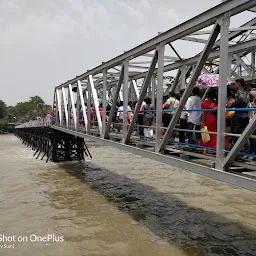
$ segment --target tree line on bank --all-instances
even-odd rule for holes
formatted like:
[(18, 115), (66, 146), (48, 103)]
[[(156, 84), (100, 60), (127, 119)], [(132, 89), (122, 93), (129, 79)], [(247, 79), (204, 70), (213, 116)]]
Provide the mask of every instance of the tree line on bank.
[(31, 96), (28, 101), (20, 102), (19, 102), (14, 106), (7, 106), (7, 104), (2, 100), (0, 100), (0, 132), (5, 132), (7, 131), (8, 123), (25, 122), (31, 120), (35, 120), (38, 116), (42, 116), (43, 114), (47, 114), (48, 111), (50, 106), (46, 105), (45, 104), (44, 100), (39, 96)]

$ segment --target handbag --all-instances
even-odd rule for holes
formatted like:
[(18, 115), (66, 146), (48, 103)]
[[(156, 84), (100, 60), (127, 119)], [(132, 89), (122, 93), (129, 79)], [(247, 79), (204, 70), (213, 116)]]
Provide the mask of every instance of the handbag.
[[(235, 114), (235, 111), (226, 111), (226, 119), (232, 119)], [(227, 106), (230, 106), (227, 104), (227, 106), (226, 106), (227, 107)], [(233, 105), (231, 104), (231, 105)], [(229, 103), (229, 102), (228, 102)]]
[(235, 111), (226, 111), (226, 119), (232, 119), (235, 113)]
[(209, 140), (210, 142), (210, 135), (206, 132), (208, 132), (207, 126), (203, 126), (205, 127), (201, 128), (201, 135), (203, 143), (206, 144)]

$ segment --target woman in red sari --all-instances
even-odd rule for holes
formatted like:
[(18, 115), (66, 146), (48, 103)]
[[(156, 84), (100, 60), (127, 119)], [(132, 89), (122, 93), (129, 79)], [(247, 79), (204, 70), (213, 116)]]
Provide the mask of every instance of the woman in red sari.
[[(216, 93), (213, 91), (209, 91), (207, 94), (207, 99), (201, 104), (202, 109), (214, 109), (214, 111), (207, 111), (203, 113), (202, 118), (202, 123), (201, 125), (202, 129), (205, 125), (206, 126), (209, 132), (217, 132), (217, 109), (218, 105), (215, 102)], [(212, 148), (216, 148), (217, 136), (217, 134), (209, 134), (210, 138), (210, 139), (207, 143), (203, 143), (202, 138), (201, 138), (200, 142), (200, 146), (203, 146)], [(216, 154), (215, 153), (214, 151), (206, 150), (206, 153), (212, 154)]]

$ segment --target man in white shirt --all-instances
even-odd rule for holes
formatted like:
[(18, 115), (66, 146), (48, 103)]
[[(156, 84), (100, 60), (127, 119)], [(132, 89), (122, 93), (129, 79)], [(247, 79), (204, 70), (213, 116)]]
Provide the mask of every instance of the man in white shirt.
[[(179, 104), (179, 100), (177, 100), (174, 93), (171, 93), (170, 96), (163, 105), (162, 108), (164, 110), (176, 110)], [(165, 112), (162, 119), (164, 127), (168, 127), (171, 120), (174, 112), (170, 112)]]
[(46, 114), (45, 123), (46, 127), (47, 126), (51, 125), (52, 114), (51, 116), (50, 112), (48, 112), (47, 116)]
[[(201, 118), (202, 112), (200, 111), (189, 111), (188, 114), (188, 129), (193, 131), (194, 130), (199, 131), (201, 126)], [(194, 87), (192, 92), (192, 96), (190, 98), (187, 103), (187, 110), (201, 110), (201, 106), (202, 102), (201, 98), (199, 96), (199, 89), (198, 87)], [(200, 133), (195, 133), (194, 139), (193, 136), (193, 132), (189, 132), (188, 135), (188, 139), (189, 139), (188, 143), (191, 144), (199, 144), (200, 140)]]
[(120, 132), (122, 128), (123, 118), (123, 101), (120, 101), (120, 105), (117, 110), (117, 114), (116, 117), (117, 123), (119, 123), (117, 126), (118, 132)]

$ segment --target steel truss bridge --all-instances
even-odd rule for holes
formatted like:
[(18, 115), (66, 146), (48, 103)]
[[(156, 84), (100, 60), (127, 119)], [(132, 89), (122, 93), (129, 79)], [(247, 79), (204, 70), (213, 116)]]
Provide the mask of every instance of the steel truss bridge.
[[(236, 157), (242, 150), (245, 143), (255, 131), (256, 123), (256, 115), (243, 132), (233, 147), (229, 152), (225, 152), (225, 130), (226, 120), (225, 113), (227, 94), (227, 78), (235, 79), (241, 77), (250, 82), (256, 81), (255, 62), (256, 40), (254, 32), (256, 28), (256, 0), (234, 0), (224, 2), (189, 20), (177, 26), (110, 60), (54, 88), (53, 104), (56, 108), (56, 116), (51, 129), (80, 138), (92, 140), (159, 161), (244, 188), (256, 191), (256, 165), (250, 162), (241, 163), (235, 161)], [(220, 80), (218, 90), (218, 109), (217, 120), (217, 135), (216, 156), (203, 155), (200, 151), (186, 151), (180, 146), (170, 145), (169, 140), (174, 130), (178, 130), (177, 124), (186, 102), (192, 91), (198, 77), (201, 73), (219, 73)], [(133, 135), (142, 103), (145, 97), (151, 97), (156, 109), (155, 114), (155, 136), (153, 141), (144, 141)], [(184, 89), (179, 105), (174, 114), (164, 136), (162, 136), (162, 113), (163, 95)], [(121, 133), (114, 133), (111, 128), (118, 100), (123, 100), (123, 120)], [(181, 55), (174, 46), (174, 42), (180, 42), (187, 43), (187, 49), (193, 49), (193, 45), (201, 45), (194, 48), (201, 49), (197, 53), (186, 57)], [(244, 17), (255, 15), (254, 18), (235, 28), (229, 27), (233, 20), (242, 12)], [(127, 123), (128, 109), (128, 102), (134, 100), (138, 101), (130, 124)], [(91, 112), (90, 107), (92, 103), (95, 108), (97, 124), (92, 128), (90, 120)], [(79, 125), (79, 113), (74, 104), (82, 107), (84, 126)], [(103, 105), (102, 120), (100, 114), (99, 103)], [(110, 112), (106, 113), (107, 104), (111, 104)], [(71, 112), (78, 113), (71, 119)], [(22, 126), (29, 128), (29, 123)], [(108, 121), (104, 122), (108, 114)]]

